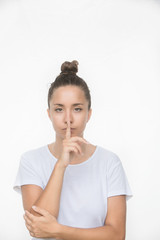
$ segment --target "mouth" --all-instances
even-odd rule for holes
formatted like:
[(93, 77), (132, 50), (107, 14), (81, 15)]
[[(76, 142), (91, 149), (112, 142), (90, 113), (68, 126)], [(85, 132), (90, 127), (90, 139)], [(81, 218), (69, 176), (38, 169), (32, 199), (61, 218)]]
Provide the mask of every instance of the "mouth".
[[(68, 128), (65, 128), (61, 130), (66, 130)], [(75, 130), (75, 128), (71, 128), (71, 130)]]

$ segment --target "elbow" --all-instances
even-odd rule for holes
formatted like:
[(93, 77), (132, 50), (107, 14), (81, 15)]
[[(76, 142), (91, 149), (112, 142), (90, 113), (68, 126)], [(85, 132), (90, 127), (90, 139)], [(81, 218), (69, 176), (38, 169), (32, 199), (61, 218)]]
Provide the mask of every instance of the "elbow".
[(121, 240), (125, 240), (125, 236), (121, 238), (119, 239)]
[(120, 240), (125, 240), (125, 236), (120, 238), (118, 239)]
[(125, 232), (121, 231), (122, 232), (118, 231), (115, 235), (115, 236), (114, 240), (125, 240), (126, 236), (125, 237)]
[(125, 234), (119, 234), (119, 236), (115, 239), (118, 240), (125, 240)]
[[(110, 225), (111, 228), (109, 229), (112, 230), (112, 235), (111, 239), (114, 240), (125, 240), (126, 236), (126, 232), (125, 228), (121, 227), (122, 228), (117, 228), (112, 225)], [(109, 225), (106, 225), (108, 229), (108, 227)]]
[(32, 207), (29, 211), (32, 215), (40, 217), (41, 215), (42, 217), (42, 215), (34, 211)]
[(120, 235), (116, 236), (112, 239), (117, 240), (125, 240), (125, 237), (123, 236), (118, 236)]

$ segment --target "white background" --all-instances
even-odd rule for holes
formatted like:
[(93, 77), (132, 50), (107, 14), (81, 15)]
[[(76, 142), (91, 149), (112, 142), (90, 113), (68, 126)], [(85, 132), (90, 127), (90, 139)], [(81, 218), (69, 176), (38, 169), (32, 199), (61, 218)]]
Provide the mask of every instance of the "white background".
[(159, 224), (160, 204), (160, 176), (159, 172), (160, 150), (160, 58), (160, 1), (148, 0), (144, 1), (140, 0), (67, 0), (0, 0), (0, 103), (1, 121), (0, 128), (1, 144), (0, 159), (1, 163), (0, 172), (0, 240), (29, 240), (29, 235), (25, 227), (23, 219), (23, 210), (21, 198), (12, 188), (18, 168), (20, 155), (25, 151), (36, 148), (54, 141), (54, 132), (50, 121), (47, 115), (47, 97), (49, 85), (60, 72), (60, 66), (65, 61), (79, 60), (79, 71), (78, 75), (86, 81), (91, 91), (93, 115), (87, 126), (84, 137), (92, 143), (100, 145), (114, 152), (120, 157), (127, 175), (134, 197), (127, 202), (127, 229), (126, 240), (160, 240)]

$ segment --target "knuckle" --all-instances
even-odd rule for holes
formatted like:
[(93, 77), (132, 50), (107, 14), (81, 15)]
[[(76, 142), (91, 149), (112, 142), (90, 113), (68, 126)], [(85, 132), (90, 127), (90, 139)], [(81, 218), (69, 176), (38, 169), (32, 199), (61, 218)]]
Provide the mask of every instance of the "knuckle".
[(31, 223), (31, 227), (34, 231), (36, 227), (35, 223), (34, 222), (32, 225)]
[(30, 221), (32, 225), (35, 223), (35, 218), (32, 218)]
[(81, 150), (81, 148), (79, 144), (76, 145), (79, 150)]
[(77, 152), (78, 150), (76, 146), (75, 145), (74, 148)]

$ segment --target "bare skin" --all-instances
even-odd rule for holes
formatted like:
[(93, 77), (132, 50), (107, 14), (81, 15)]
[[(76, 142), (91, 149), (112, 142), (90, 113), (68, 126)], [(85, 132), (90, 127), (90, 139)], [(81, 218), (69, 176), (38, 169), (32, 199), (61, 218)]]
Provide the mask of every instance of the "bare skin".
[(29, 231), (31, 236), (35, 237), (46, 238), (54, 238), (62, 240), (100, 240), (125, 240), (126, 215), (126, 203), (125, 196), (117, 196), (108, 198), (108, 212), (106, 217), (104, 226), (100, 227), (92, 228), (78, 228), (62, 225), (58, 223), (55, 217), (45, 210), (38, 207), (33, 207), (35, 211), (41, 215), (41, 217), (37, 217), (26, 211), (24, 217), (26, 224), (26, 226)]
[[(55, 91), (50, 103), (50, 109), (47, 109), (48, 115), (50, 119), (55, 130), (56, 136), (55, 143), (50, 144), (49, 147), (52, 154), (57, 158), (57, 162), (54, 168), (52, 173), (51, 178), (44, 191), (42, 188), (36, 185), (25, 185), (21, 187), (22, 191), (22, 196), (24, 209), (29, 211), (38, 217), (38, 214), (32, 210), (32, 206), (36, 204), (37, 206), (41, 207), (50, 212), (57, 217), (59, 209), (59, 202), (64, 172), (68, 164), (75, 164), (85, 160), (91, 155), (94, 150), (94, 146), (90, 144), (86, 144), (86, 141), (83, 137), (83, 132), (85, 128), (86, 124), (90, 118), (91, 114), (91, 108), (88, 112), (88, 103), (85, 98), (83, 91), (77, 87), (67, 86), (65, 87), (60, 87)], [(63, 156), (67, 155), (68, 161), (64, 169), (63, 162)], [(63, 104), (63, 108), (56, 105), (55, 107), (55, 103)], [(80, 103), (83, 105), (72, 106), (76, 103)], [(55, 202), (54, 207), (52, 206), (51, 202)], [(72, 131), (71, 127), (74, 127), (74, 130)], [(81, 153), (85, 154), (82, 157)], [(58, 181), (59, 185), (56, 184)], [(63, 153), (67, 151), (67, 153)], [(54, 194), (52, 193), (57, 192)]]
[[(82, 157), (81, 155), (75, 156), (74, 155), (74, 160), (72, 157), (72, 160), (70, 164), (77, 164), (81, 163), (85, 161), (90, 157), (92, 156), (96, 148), (97, 147), (91, 144), (87, 145), (89, 146), (84, 145), (83, 144), (81, 148), (82, 150)], [(58, 159), (59, 154), (57, 153), (56, 153), (55, 149), (57, 149), (56, 144), (54, 143), (52, 143), (48, 145), (48, 147), (51, 153), (54, 157)]]
[[(71, 154), (74, 153), (73, 158), (75, 155), (81, 155), (82, 151), (80, 144), (80, 143), (84, 145), (89, 144), (86, 140), (82, 138), (77, 136), (73, 137), (71, 137), (70, 123), (68, 120), (65, 138), (62, 142), (63, 146), (63, 147), (62, 151), (56, 163), (50, 178), (44, 190), (44, 192), (39, 186), (31, 185), (25, 185), (20, 188), (22, 188), (22, 192), (23, 204), (25, 210), (30, 210), (33, 214), (37, 216), (37, 213), (32, 209), (32, 205), (36, 205), (40, 207), (45, 209), (57, 217), (58, 216), (59, 208), (60, 197), (63, 180), (65, 170), (68, 165), (72, 160)], [(54, 205), (52, 204), (54, 201)]]
[[(24, 217), (27, 229), (32, 237), (49, 238), (53, 238), (67, 240), (124, 240), (125, 238), (126, 210), (126, 201), (125, 196), (117, 196), (108, 198), (108, 209), (104, 226), (95, 228), (85, 229), (71, 227), (62, 225), (57, 222), (57, 218), (59, 209), (60, 196), (63, 182), (63, 178), (65, 170), (69, 164), (76, 164), (85, 161), (92, 155), (95, 150), (96, 146), (87, 143), (87, 142), (83, 137), (83, 133), (86, 124), (90, 118), (92, 112), (87, 110), (87, 103), (82, 90), (77, 87), (71, 86), (65, 86), (67, 87), (57, 89), (51, 102), (51, 108), (48, 113), (56, 133), (56, 141), (48, 145), (49, 150), (57, 159), (57, 161), (47, 185), (43, 191), (39, 186), (33, 185), (28, 185), (22, 186), (22, 193), (24, 209), (26, 210)], [(83, 111), (75, 111), (75, 107), (73, 108), (72, 103), (78, 103), (78, 102), (83, 104)], [(55, 107), (54, 105), (56, 102), (64, 104), (59, 112), (55, 112)], [(36, 208), (31, 207), (36, 204)], [(64, 131), (63, 128), (67, 128)]]
[[(52, 99), (50, 103), (50, 109), (47, 109), (48, 115), (51, 121), (56, 133), (56, 140), (55, 142), (48, 145), (48, 147), (53, 156), (54, 156), (58, 159), (62, 151), (63, 145), (62, 147), (62, 142), (64, 138), (64, 133), (62, 130), (63, 126), (66, 127), (67, 121), (68, 123), (69, 121), (71, 133), (70, 131), (70, 137), (78, 136), (83, 138), (84, 132), (85, 127), (91, 116), (92, 110), (92, 109), (88, 110), (88, 103), (85, 98), (83, 91), (78, 87), (74, 86), (64, 86), (66, 87), (61, 87), (55, 91)], [(70, 164), (74, 164), (79, 163), (88, 159), (94, 152), (96, 148), (97, 147), (91, 144), (89, 145), (82, 144), (79, 141), (79, 144), (81, 147), (83, 155), (72, 152), (70, 156), (72, 160), (71, 160)], [(77, 105), (76, 107), (72, 107), (72, 104), (78, 103), (76, 102), (83, 104), (81, 105)], [(63, 106), (58, 107), (54, 105), (57, 103), (63, 104)], [(82, 110), (80, 111), (75, 111), (79, 109), (82, 108)], [(73, 127), (75, 128), (72, 132), (71, 128)], [(63, 121), (65, 124), (62, 123)], [(68, 99), (68, 101), (65, 100)]]

